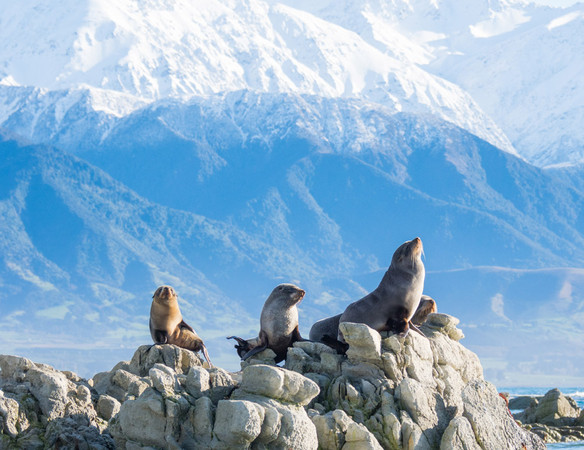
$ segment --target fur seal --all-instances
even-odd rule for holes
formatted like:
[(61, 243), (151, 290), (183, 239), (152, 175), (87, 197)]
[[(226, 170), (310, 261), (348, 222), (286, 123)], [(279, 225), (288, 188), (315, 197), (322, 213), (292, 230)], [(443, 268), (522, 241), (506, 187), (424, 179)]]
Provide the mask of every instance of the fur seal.
[(207, 350), (202, 340), (196, 333), (193, 328), (184, 322), (178, 304), (177, 295), (174, 289), (170, 286), (161, 286), (154, 292), (150, 313), (150, 318), (149, 325), (152, 338), (155, 344), (173, 344), (183, 348), (195, 351), (201, 351), (209, 365), (212, 366)]
[(245, 360), (269, 347), (277, 354), (274, 362), (278, 363), (286, 358), (287, 350), (295, 341), (305, 341), (299, 334), (297, 305), (303, 298), (306, 292), (293, 284), (279, 284), (271, 293), (265, 302), (261, 313), (259, 337), (247, 340), (234, 336), (230, 336), (226, 339), (235, 339), (238, 343), (235, 347), (241, 359)]
[[(334, 316), (322, 319), (314, 323), (310, 329), (309, 338), (311, 341), (322, 342), (325, 336), (333, 337), (338, 336), (338, 329), (342, 313)], [(417, 326), (418, 326), (425, 322), (426, 319), (429, 314), (437, 312), (436, 301), (427, 295), (422, 295), (417, 309), (410, 322)]]
[[(419, 305), (424, 285), (425, 269), (421, 258), (423, 247), (421, 239), (417, 237), (404, 243), (394, 252), (391, 263), (377, 288), (359, 300), (350, 304), (341, 315), (319, 321), (314, 333), (310, 334), (311, 339), (318, 340), (334, 348), (340, 353), (346, 352), (347, 346), (338, 325), (343, 322), (363, 323), (379, 332), (384, 331), (391, 331), (403, 336), (407, 335), (410, 327), (421, 333), (414, 325), (410, 322)], [(336, 335), (330, 333), (336, 327)], [(323, 330), (327, 333), (317, 337)]]

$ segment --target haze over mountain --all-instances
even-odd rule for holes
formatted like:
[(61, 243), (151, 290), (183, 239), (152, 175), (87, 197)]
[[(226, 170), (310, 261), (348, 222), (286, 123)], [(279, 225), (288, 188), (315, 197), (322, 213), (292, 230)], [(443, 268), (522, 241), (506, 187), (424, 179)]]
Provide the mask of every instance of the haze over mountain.
[(543, 170), (525, 160), (542, 165), (580, 162), (583, 137), (578, 123), (583, 103), (579, 92), (581, 4), (566, 10), (538, 7), (521, 1), (460, 1), (224, 2), (67, 2), (54, 5), (31, 0), (15, 4), (2, 1), (0, 65), (0, 125), (6, 132), (0, 146), (0, 205), (2, 216), (0, 284), (1, 336), (7, 350), (89, 375), (130, 354), (136, 345), (150, 341), (147, 324), (151, 293), (161, 283), (177, 288), (185, 318), (209, 344), (212, 359), (220, 365), (237, 368), (236, 354), (224, 337), (228, 334), (255, 335), (262, 303), (277, 282), (295, 281), (309, 292), (301, 305), (301, 331), (307, 335), (311, 322), (339, 311), (377, 285), (397, 245), (418, 235), (424, 240), (427, 272), (426, 293), (437, 299), (439, 310), (460, 317), (468, 346), (478, 352), (490, 378), (500, 384), (583, 384), (584, 348), (577, 337), (584, 318), (584, 202), (580, 165)]

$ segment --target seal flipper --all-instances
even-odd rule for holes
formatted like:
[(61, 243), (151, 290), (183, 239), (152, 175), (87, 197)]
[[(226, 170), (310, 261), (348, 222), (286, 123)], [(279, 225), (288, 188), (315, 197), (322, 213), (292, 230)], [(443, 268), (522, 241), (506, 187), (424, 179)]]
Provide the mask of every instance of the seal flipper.
[(240, 358), (243, 358), (244, 355), (251, 350), (251, 348), (248, 341), (236, 336), (230, 336), (226, 338), (229, 339), (235, 339), (238, 343), (238, 344), (234, 346)]
[(265, 332), (261, 330), (258, 338), (259, 340), (258, 345), (254, 347), (242, 356), (241, 359), (245, 361), (245, 360), (269, 347), (268, 337), (267, 336)]
[(317, 342), (315, 341), (311, 341), (302, 337), (300, 334), (299, 330), (299, 326), (297, 325), (292, 332), (291, 341), (289, 347), (290, 345), (291, 347), (294, 342)]
[(211, 368), (215, 367), (212, 365), (208, 352), (205, 345), (201, 342), (201, 350), (206, 360), (210, 367)]
[(245, 360), (269, 347), (268, 346), (266, 343), (265, 345), (257, 346), (248, 351), (241, 359), (245, 361)]
[(153, 345), (164, 344), (168, 343), (169, 334), (168, 334), (166, 330), (158, 330), (154, 329), (152, 334), (155, 342)]
[(423, 336), (427, 339), (427, 336), (415, 325), (410, 321), (409, 323), (409, 327)]
[(181, 321), (177, 326), (182, 329), (185, 328), (189, 330), (194, 333), (195, 333), (194, 329), (183, 320), (181, 320)]

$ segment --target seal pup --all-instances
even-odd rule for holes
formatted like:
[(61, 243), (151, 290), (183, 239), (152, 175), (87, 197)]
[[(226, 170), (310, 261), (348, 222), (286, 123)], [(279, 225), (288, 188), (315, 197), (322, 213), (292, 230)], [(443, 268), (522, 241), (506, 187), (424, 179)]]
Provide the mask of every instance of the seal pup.
[(201, 339), (196, 333), (193, 328), (183, 321), (178, 304), (177, 295), (174, 289), (170, 286), (161, 286), (154, 292), (150, 313), (149, 327), (152, 338), (155, 344), (173, 344), (196, 352), (201, 351), (209, 365), (212, 366), (206, 347)]
[(305, 291), (292, 284), (279, 284), (271, 293), (265, 302), (260, 317), (260, 331), (257, 338), (247, 340), (234, 336), (227, 337), (227, 339), (235, 339), (238, 343), (235, 347), (240, 358), (244, 360), (268, 348), (276, 353), (275, 363), (279, 363), (286, 358), (287, 350), (295, 341), (305, 341), (300, 334), (298, 324), (298, 312), (297, 305), (304, 297)]
[(419, 305), (414, 315), (411, 319), (410, 322), (416, 326), (422, 325), (426, 320), (429, 314), (437, 312), (437, 307), (436, 303), (434, 299), (427, 295), (422, 295), (420, 301)]

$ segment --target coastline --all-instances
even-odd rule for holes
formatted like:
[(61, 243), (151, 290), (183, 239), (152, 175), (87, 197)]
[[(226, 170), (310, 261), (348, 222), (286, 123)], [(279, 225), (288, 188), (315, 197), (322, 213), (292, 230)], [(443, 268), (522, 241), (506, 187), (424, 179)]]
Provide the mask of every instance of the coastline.
[[(498, 392), (505, 392), (509, 393), (510, 398), (521, 396), (542, 396), (555, 387), (502, 387), (498, 388)], [(560, 391), (565, 395), (573, 398), (581, 409), (584, 409), (584, 387), (559, 387)], [(576, 449), (584, 449), (584, 441), (577, 441), (575, 442), (568, 442), (550, 443), (546, 444), (547, 448), (551, 450)]]

